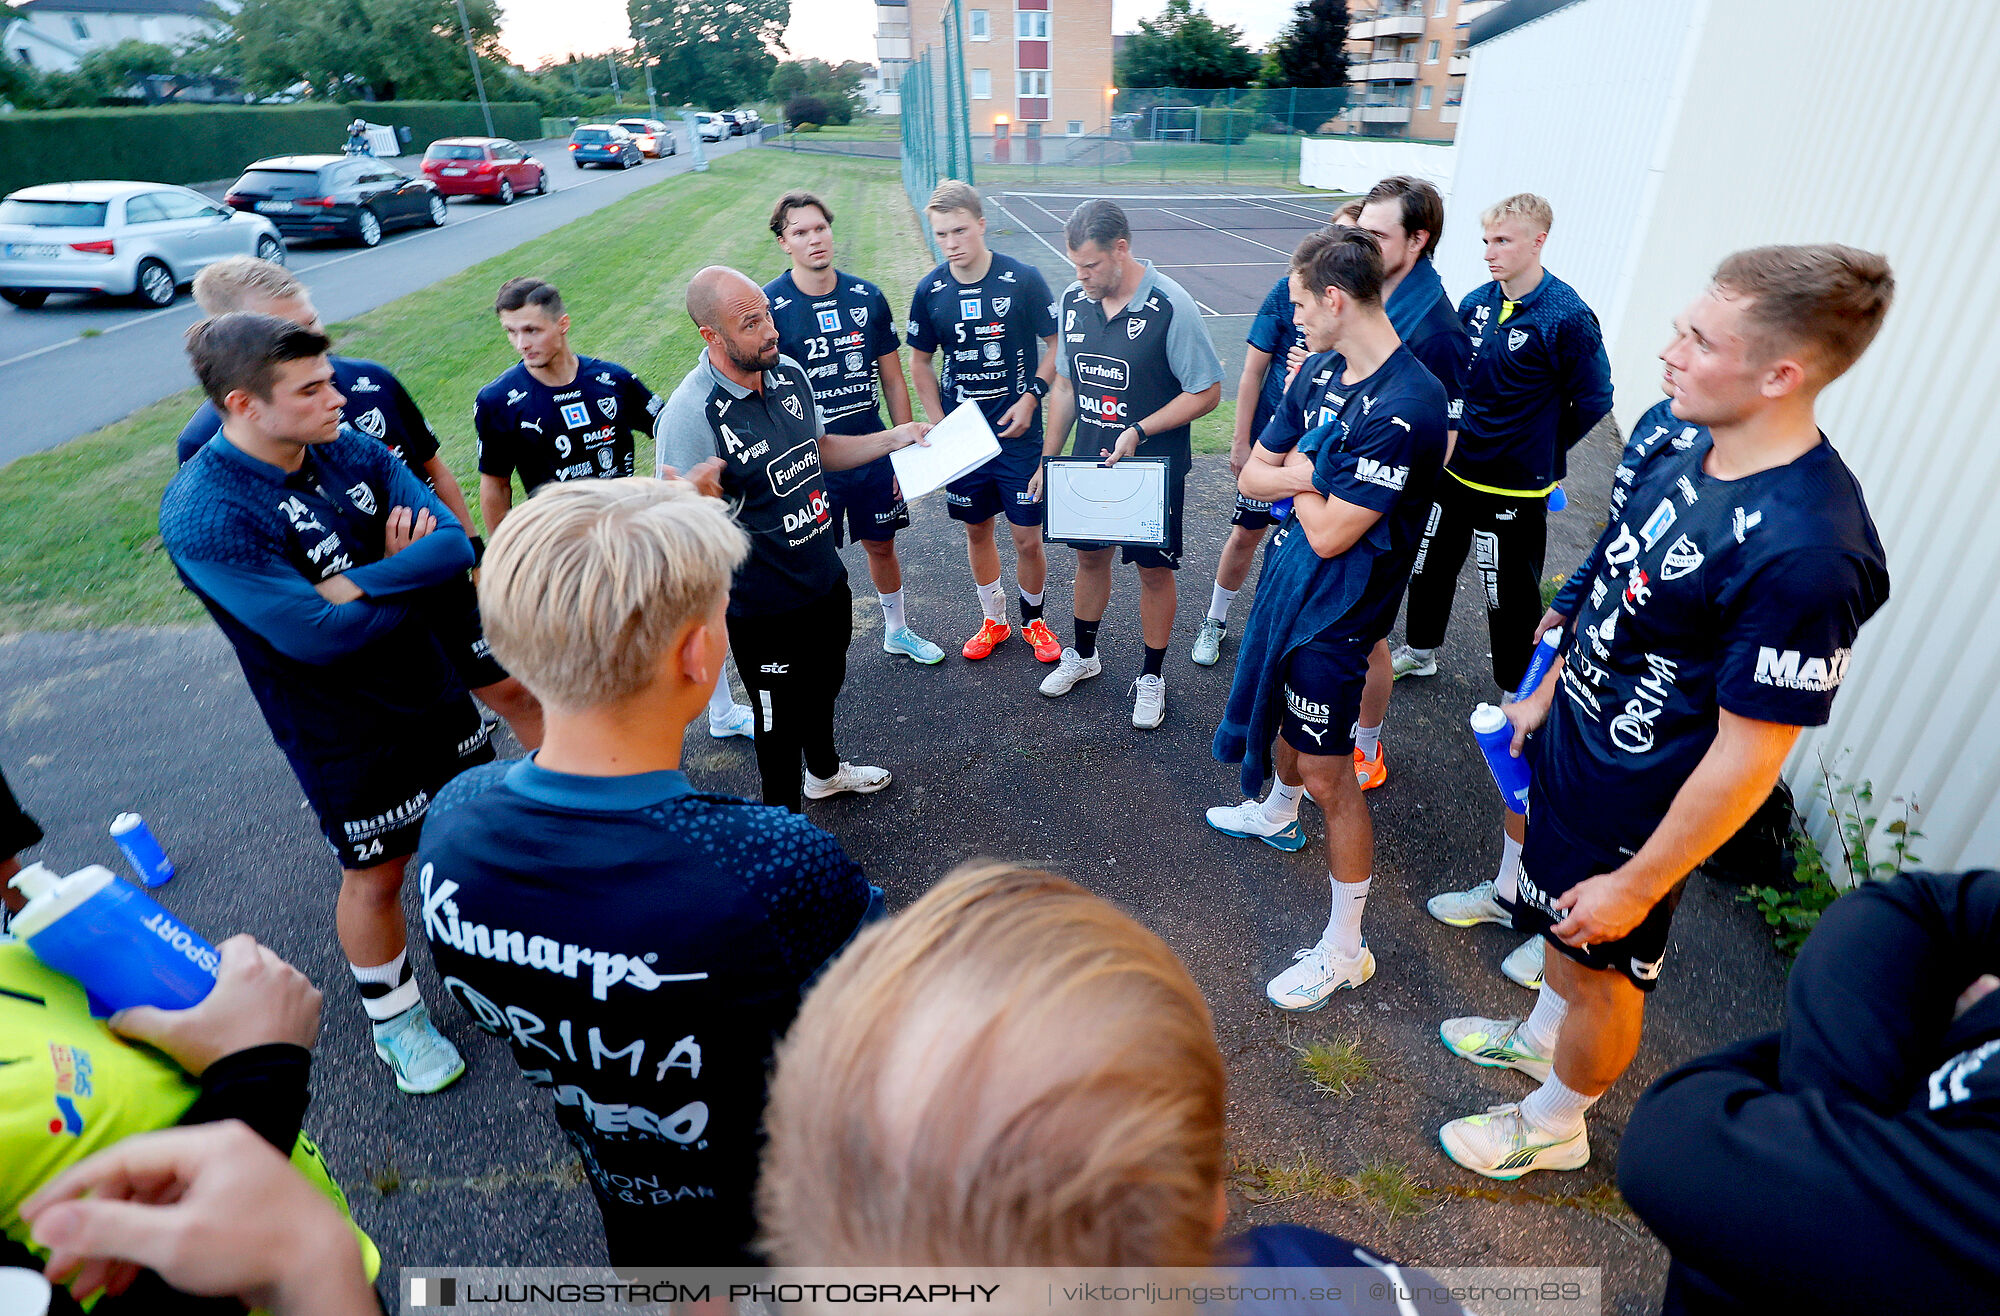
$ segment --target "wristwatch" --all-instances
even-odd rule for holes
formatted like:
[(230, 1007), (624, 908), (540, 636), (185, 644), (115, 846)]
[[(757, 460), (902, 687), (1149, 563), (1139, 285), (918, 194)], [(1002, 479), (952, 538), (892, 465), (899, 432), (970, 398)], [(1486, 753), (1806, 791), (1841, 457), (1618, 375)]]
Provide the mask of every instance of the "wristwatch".
[(1028, 387), (1028, 392), (1037, 398), (1045, 398), (1048, 394), (1050, 385), (1038, 375), (1031, 378)]
[(1149, 437), (1142, 424), (1135, 422), (1127, 426), (1127, 428), (1138, 435), (1141, 444)]

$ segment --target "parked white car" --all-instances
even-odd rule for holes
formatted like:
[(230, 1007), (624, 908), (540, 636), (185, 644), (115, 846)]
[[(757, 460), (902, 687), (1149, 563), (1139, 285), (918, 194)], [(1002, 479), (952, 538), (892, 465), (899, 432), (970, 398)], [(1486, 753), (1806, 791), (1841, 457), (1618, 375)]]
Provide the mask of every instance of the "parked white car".
[(230, 255), (247, 254), (283, 263), (286, 249), (274, 223), (260, 216), (236, 211), (187, 188), (148, 182), (90, 181), (32, 186), (0, 198), (0, 299), (23, 309), (42, 306), (51, 292), (71, 291), (137, 297), (148, 305), (166, 307), (205, 265)]
[(720, 142), (732, 135), (730, 122), (720, 114), (704, 112), (695, 114), (696, 130), (701, 140), (705, 142)]

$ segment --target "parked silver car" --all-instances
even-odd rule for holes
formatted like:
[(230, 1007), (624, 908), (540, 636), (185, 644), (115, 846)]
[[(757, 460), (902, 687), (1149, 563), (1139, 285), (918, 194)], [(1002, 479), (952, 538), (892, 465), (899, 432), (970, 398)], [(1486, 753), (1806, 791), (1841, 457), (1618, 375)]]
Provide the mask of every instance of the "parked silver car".
[(187, 188), (146, 182), (90, 181), (32, 186), (0, 198), (0, 298), (17, 307), (39, 308), (51, 292), (70, 291), (135, 296), (147, 305), (166, 306), (175, 300), (178, 289), (209, 263), (230, 255), (248, 254), (283, 263), (286, 251), (276, 226), (261, 216), (234, 211)]

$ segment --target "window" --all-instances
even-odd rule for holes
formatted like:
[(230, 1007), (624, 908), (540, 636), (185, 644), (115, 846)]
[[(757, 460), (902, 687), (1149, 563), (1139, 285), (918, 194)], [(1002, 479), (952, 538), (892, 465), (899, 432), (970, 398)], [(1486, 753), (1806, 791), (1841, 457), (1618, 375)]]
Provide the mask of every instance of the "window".
[(1439, 40), (1434, 39), (1429, 42), (1426, 63), (1435, 64), (1439, 62), (1441, 44)]
[[(214, 209), (199, 197), (181, 193), (158, 193), (150, 195), (157, 200), (161, 217), (168, 220), (191, 220), (203, 218), (214, 213)], [(131, 209), (128, 203), (128, 218)]]
[(1049, 73), (1045, 70), (1022, 70), (1017, 73), (1017, 96), (1024, 98), (1047, 98), (1049, 94)]
[(1083, 121), (1071, 120), (1067, 122), (1067, 135), (1073, 137), (1078, 137), (1083, 135)]
[(992, 94), (991, 89), (991, 70), (986, 68), (975, 68), (970, 70), (971, 82), (971, 98), (976, 99), (990, 99)]
[(1435, 0), (1435, 4), (1433, 12), (1434, 16), (1442, 17), (1446, 15), (1448, 6), (1448, 0)]
[(20, 62), (25, 66), (33, 67), (33, 61), (31, 49), (25, 48), (18, 48), (16, 52)]
[(161, 206), (160, 193), (149, 193), (128, 199), (125, 206), (125, 223), (136, 224), (159, 222), (167, 218)]
[(89, 39), (90, 35), (88, 27), (81, 18), (72, 17), (69, 21), (73, 36), (79, 39)]
[(969, 13), (969, 21), (968, 32), (970, 40), (981, 41), (990, 40), (990, 24), (989, 11), (984, 9), (971, 9)]
[(1424, 84), (1421, 91), (1418, 109), (1427, 110), (1431, 109), (1433, 96), (1433, 86)]
[(1045, 11), (1021, 11), (1016, 14), (1017, 24), (1017, 38), (1022, 39), (1045, 40), (1049, 38), (1049, 13)]

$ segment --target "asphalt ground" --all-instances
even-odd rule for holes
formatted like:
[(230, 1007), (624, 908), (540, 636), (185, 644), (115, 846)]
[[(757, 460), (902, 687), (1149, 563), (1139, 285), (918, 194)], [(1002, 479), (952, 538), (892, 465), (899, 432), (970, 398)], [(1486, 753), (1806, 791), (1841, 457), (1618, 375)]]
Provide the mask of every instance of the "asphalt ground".
[[(173, 306), (156, 310), (136, 308), (127, 300), (62, 294), (35, 311), (0, 304), (0, 465), (98, 429), (189, 385), (182, 335), (202, 314), (185, 291)], [(527, 144), (530, 152), (547, 165), (556, 192), (546, 197), (523, 197), (507, 208), (481, 198), (453, 198), (445, 227), (396, 229), (372, 249), (326, 241), (289, 243), (287, 264), (306, 284), (327, 324), (350, 319), (580, 218), (673, 174), (693, 168), (688, 150), (627, 171), (572, 166), (563, 140)], [(751, 145), (747, 137), (704, 146), (711, 159)], [(394, 162), (415, 173), (421, 157), (410, 156)], [(75, 387), (85, 377), (92, 382), (87, 390)], [(219, 198), (221, 186), (206, 189)]]
[(1175, 187), (1112, 186), (1108, 192), (1082, 187), (987, 192), (989, 243), (997, 250), (1037, 266), (1058, 293), (1076, 278), (1064, 252), (1063, 225), (1075, 208), (1094, 196), (1105, 196), (1121, 205), (1133, 230), (1132, 250), (1184, 287), (1200, 306), (1225, 368), (1225, 386), (1231, 396), (1242, 368), (1247, 330), (1266, 294), (1287, 272), (1291, 255), (1301, 239), (1326, 224), (1345, 198), (1188, 184)]
[[(1386, 728), (1389, 783), (1369, 795), (1378, 853), (1365, 931), (1381, 965), (1374, 980), (1313, 1015), (1285, 1016), (1263, 1001), (1263, 984), (1319, 933), (1329, 901), (1322, 820), (1311, 804), (1302, 812), (1312, 844), (1293, 856), (1208, 830), (1201, 811), (1238, 798), (1236, 769), (1213, 762), (1208, 745), (1232, 675), (1233, 645), (1213, 670), (1187, 662), (1230, 511), (1231, 478), (1222, 457), (1198, 457), (1189, 485), (1188, 542), (1163, 728), (1148, 734), (1131, 728), (1129, 687), (1142, 662), (1135, 573), (1120, 567), (1101, 639), (1107, 673), (1058, 701), (1035, 693), (1044, 669), (1017, 638), (977, 666), (955, 652), (979, 618), (959, 529), (935, 497), (920, 502), (900, 543), (912, 625), (948, 648), (944, 664), (924, 669), (880, 652), (881, 621), (858, 548), (848, 549), (857, 628), (838, 718), (843, 756), (894, 770), (887, 792), (807, 805), (902, 908), (960, 860), (989, 855), (1050, 867), (1115, 900), (1161, 934), (1187, 962), (1210, 1001), (1230, 1076), (1233, 1227), (1290, 1220), (1336, 1231), (1413, 1265), (1599, 1265), (1609, 1313), (1655, 1311), (1666, 1257), (1611, 1195), (1621, 1129), (1640, 1090), (1672, 1065), (1777, 1023), (1783, 971), (1753, 911), (1703, 876), (1690, 884), (1635, 1068), (1591, 1113), (1594, 1160), (1583, 1171), (1493, 1185), (1446, 1162), (1434, 1140), (1441, 1122), (1527, 1093), (1529, 1079), (1455, 1060), (1437, 1042), (1438, 1021), (1457, 1013), (1524, 1013), (1532, 998), (1500, 977), (1499, 962), (1518, 940), (1501, 928), (1449, 929), (1424, 914), (1426, 896), (1489, 876), (1499, 859), (1498, 800), (1464, 718), (1493, 693), (1476, 585), (1464, 584), (1437, 678), (1401, 683)], [(211, 940), (247, 930), (308, 972), (328, 993), (308, 1124), (350, 1194), (355, 1214), (395, 1265), (601, 1263), (597, 1218), (542, 1094), (526, 1089), (501, 1042), (477, 1033), (441, 992), (427, 955), (414, 957), (428, 997), (470, 1062), (467, 1077), (440, 1096), (400, 1096), (373, 1054), (331, 932), (336, 869), (218, 631), (206, 626), (0, 638), (0, 764), (50, 836), (35, 854), (61, 870), (96, 861), (123, 868), (105, 827), (124, 808), (145, 813), (182, 872), (157, 894)], [(1552, 519), (1549, 571), (1577, 562), (1598, 529), (1617, 443), (1607, 427), (1576, 452), (1569, 510)], [(1391, 1214), (1383, 1195), (1288, 1191), (1271, 1172), (1304, 1166), (1342, 1177), (1373, 1168), (1412, 1187), (1418, 1214)], [(689, 734), (685, 767), (702, 787), (754, 793), (757, 779), (748, 742), (710, 742), (704, 728)], [(1294, 1049), (1317, 1041), (1356, 1044), (1372, 1066), (1347, 1097), (1314, 1091)], [(1052, 545), (1049, 615), (1066, 640), (1074, 555)]]

